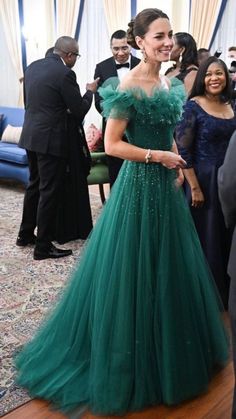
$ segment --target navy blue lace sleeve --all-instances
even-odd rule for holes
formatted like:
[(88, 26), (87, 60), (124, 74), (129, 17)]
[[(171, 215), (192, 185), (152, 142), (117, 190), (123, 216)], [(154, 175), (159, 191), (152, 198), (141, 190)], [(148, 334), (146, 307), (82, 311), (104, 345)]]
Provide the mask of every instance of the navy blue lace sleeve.
[(187, 168), (196, 167), (196, 165), (203, 164), (212, 165), (218, 168), (223, 162), (230, 138), (236, 127), (236, 120), (235, 116), (229, 119), (217, 117), (208, 113), (196, 102), (190, 99), (185, 105), (181, 120), (176, 127), (176, 141), (180, 155), (187, 161)]
[(197, 131), (196, 127), (197, 121), (195, 109), (195, 102), (190, 100), (186, 102), (184, 106), (184, 110), (180, 121), (177, 125), (175, 135), (178, 150), (180, 154), (187, 163), (187, 168), (191, 168), (193, 165), (193, 152), (195, 140), (196, 132)]

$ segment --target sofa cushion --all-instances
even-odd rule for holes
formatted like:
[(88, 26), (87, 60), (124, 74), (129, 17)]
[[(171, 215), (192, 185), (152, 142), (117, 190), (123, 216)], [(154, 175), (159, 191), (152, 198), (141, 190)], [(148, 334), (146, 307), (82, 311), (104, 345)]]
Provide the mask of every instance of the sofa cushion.
[(86, 139), (88, 146), (88, 147), (91, 152), (102, 151), (103, 151), (104, 148), (102, 138), (102, 131), (97, 128), (94, 124), (90, 124), (85, 133)]
[(0, 142), (0, 160), (2, 160), (6, 161), (23, 165), (27, 165), (28, 163), (27, 155), (25, 150), (20, 148), (15, 144), (3, 142)]
[(22, 127), (20, 126), (13, 126), (9, 124), (8, 124), (4, 130), (2, 136), (1, 141), (4, 142), (13, 143), (18, 144), (22, 130)]

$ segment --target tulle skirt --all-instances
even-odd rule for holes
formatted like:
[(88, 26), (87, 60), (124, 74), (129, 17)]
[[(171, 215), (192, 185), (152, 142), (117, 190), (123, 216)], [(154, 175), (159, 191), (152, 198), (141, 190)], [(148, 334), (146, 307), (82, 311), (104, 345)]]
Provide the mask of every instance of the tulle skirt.
[(50, 313), (33, 339), (17, 357), (18, 383), (27, 388), (32, 396), (48, 399), (62, 410), (69, 411), (84, 405), (97, 414), (123, 414), (161, 403), (172, 405), (193, 397), (206, 390), (216, 365), (224, 366), (228, 357), (228, 341), (221, 317), (221, 305), (214, 282), (202, 251), (183, 192), (175, 187), (175, 173), (159, 165), (125, 162), (114, 186), (111, 195), (86, 244), (79, 265), (75, 270), (56, 308)]

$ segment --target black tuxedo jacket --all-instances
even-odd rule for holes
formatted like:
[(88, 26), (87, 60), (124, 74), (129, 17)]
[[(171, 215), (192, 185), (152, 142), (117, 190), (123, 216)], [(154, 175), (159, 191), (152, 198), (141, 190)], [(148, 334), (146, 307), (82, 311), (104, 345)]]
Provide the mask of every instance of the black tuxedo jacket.
[(76, 81), (76, 76), (74, 72), (64, 64), (58, 54), (49, 54), (48, 56), (32, 63), (27, 67), (24, 77), (24, 87), (25, 117), (21, 136), (19, 146), (31, 151), (58, 156), (64, 156), (67, 149), (67, 109), (69, 109), (80, 125), (92, 104), (93, 93), (88, 90), (82, 98), (79, 86)]
[[(102, 86), (105, 80), (106, 80), (111, 77), (118, 77), (118, 75), (115, 61), (113, 57), (111, 57), (97, 64), (95, 70), (94, 78), (95, 80), (98, 76), (100, 79), (98, 85), (98, 86)], [(99, 93), (95, 93), (95, 106), (98, 112), (100, 113), (102, 112), (101, 103), (100, 105), (101, 99)], [(131, 54), (131, 69), (135, 67), (140, 61), (141, 60), (135, 57)]]

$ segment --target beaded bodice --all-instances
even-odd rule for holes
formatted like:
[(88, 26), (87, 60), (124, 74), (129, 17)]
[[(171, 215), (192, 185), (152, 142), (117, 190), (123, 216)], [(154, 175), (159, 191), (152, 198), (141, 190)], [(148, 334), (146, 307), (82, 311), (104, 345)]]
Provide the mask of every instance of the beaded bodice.
[(182, 106), (185, 95), (182, 83), (178, 81), (173, 83), (169, 90), (164, 86), (158, 89), (154, 89), (153, 93), (150, 97), (140, 88), (133, 88), (125, 91), (115, 90), (111, 87), (101, 88), (99, 92), (103, 99), (103, 116), (121, 119), (128, 119), (128, 124), (126, 134), (129, 142), (140, 147), (147, 148), (154, 148), (168, 150), (171, 148), (173, 140), (173, 131), (177, 121), (180, 117), (182, 110)]

